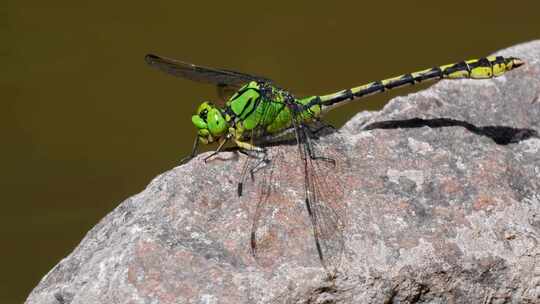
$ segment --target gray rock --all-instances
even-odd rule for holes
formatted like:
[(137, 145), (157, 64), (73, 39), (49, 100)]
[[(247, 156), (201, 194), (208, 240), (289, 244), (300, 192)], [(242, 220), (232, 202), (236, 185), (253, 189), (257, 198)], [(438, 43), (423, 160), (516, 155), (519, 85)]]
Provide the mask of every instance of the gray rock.
[[(537, 132), (540, 128), (540, 40), (503, 50), (500, 54), (523, 58), (528, 64), (497, 79), (479, 81), (471, 80), (442, 81), (425, 91), (394, 99), (380, 112), (360, 113), (335, 134), (322, 137), (316, 145), (323, 154), (337, 160), (336, 167), (329, 170), (325, 161), (316, 179), (323, 190), (322, 197), (332, 199), (329, 205), (342, 222), (343, 232), (325, 231), (346, 244), (343, 251), (337, 249), (326, 272), (318, 258), (304, 201), (303, 176), (294, 145), (282, 145), (271, 148), (272, 166), (255, 172), (254, 179), (246, 178), (242, 197), (237, 197), (237, 184), (247, 157), (233, 152), (223, 152), (206, 164), (202, 155), (155, 178), (144, 191), (124, 201), (89, 232), (77, 248), (50, 271), (28, 297), (26, 303), (68, 304), (91, 303), (485, 303), (540, 303), (540, 140)], [(261, 213), (257, 237), (258, 259), (254, 259), (250, 251), (250, 234), (261, 188), (274, 190), (258, 209)]]

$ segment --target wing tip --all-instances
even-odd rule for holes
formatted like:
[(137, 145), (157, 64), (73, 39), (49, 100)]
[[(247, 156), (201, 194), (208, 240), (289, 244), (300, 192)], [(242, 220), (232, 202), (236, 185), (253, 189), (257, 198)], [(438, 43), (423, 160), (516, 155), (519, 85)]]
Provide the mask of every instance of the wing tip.
[(150, 53), (145, 55), (144, 59), (147, 64), (151, 65), (156, 61), (160, 59), (160, 57), (156, 55)]

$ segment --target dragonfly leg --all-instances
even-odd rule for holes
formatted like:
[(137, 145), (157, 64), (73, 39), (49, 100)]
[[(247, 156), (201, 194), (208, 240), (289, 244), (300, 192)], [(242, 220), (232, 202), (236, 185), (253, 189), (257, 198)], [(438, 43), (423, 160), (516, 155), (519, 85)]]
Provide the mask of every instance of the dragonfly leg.
[(257, 159), (259, 161), (249, 170), (251, 178), (253, 181), (255, 173), (263, 169), (269, 165), (271, 161), (270, 160), (268, 156), (267, 149), (262, 148), (262, 150), (260, 151), (246, 150), (240, 150), (240, 153), (244, 154), (250, 157)]
[(264, 149), (261, 151), (256, 153), (261, 153), (262, 155), (262, 157), (257, 156), (257, 157), (259, 160), (255, 165), (254, 167), (250, 169), (250, 175), (252, 180), (254, 180), (255, 173), (263, 169), (269, 165), (270, 163), (270, 159), (268, 158), (268, 154), (266, 149)]
[(250, 143), (242, 141), (238, 139), (233, 140), (238, 147), (247, 151), (256, 151), (260, 152), (264, 151), (264, 149), (260, 147), (254, 145)]
[(189, 155), (185, 157), (180, 160), (180, 165), (184, 164), (195, 157), (196, 156), (198, 152), (198, 148), (199, 140), (198, 136), (197, 136), (193, 145), (192, 151)]
[(337, 130), (335, 127), (327, 123), (326, 123), (320, 119), (315, 120), (321, 125), (315, 128), (315, 127), (312, 128), (309, 124), (308, 127), (311, 133), (317, 136), (321, 131), (328, 129), (333, 132), (336, 132)]
[[(256, 172), (266, 167), (270, 164), (270, 160), (268, 157), (267, 149), (255, 146), (248, 143), (243, 142), (239, 141), (240, 153), (247, 155), (249, 157), (254, 158), (258, 160), (254, 166), (249, 169), (250, 176), (252, 180), (254, 180), (254, 176)], [(243, 191), (243, 182), (245, 179), (243, 176), (238, 184), (238, 196), (241, 196)], [(246, 149), (241, 146), (243, 146), (250, 147)]]
[(223, 147), (230, 138), (231, 137), (230, 134), (227, 134), (227, 136), (220, 138), (219, 143), (219, 145), (217, 149), (210, 155), (205, 158), (204, 160), (205, 164), (208, 160), (209, 159), (216, 155), (221, 151)]
[[(249, 156), (259, 159), (259, 161), (250, 171), (253, 179), (254, 173), (267, 166), (269, 162), (267, 153), (267, 149), (260, 147), (254, 145), (250, 143), (241, 141), (237, 139), (235, 142), (242, 152), (243, 153)], [(259, 156), (262, 155), (262, 157)]]
[(307, 127), (304, 125), (300, 125), (300, 128), (304, 131), (305, 135), (305, 145), (310, 159), (315, 160), (320, 160), (329, 162), (335, 165), (336, 163), (335, 159), (330, 158), (322, 156), (316, 155), (315, 150), (314, 152), (311, 136), (312, 131)]

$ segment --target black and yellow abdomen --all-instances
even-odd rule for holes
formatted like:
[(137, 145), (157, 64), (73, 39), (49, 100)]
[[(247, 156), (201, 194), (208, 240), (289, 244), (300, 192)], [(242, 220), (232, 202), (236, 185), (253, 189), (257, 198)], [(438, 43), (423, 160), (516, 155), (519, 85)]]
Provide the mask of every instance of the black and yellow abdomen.
[(496, 77), (522, 65), (523, 61), (517, 58), (496, 56), (482, 58), (464, 61), (456, 63), (436, 67), (383, 80), (371, 82), (367, 84), (319, 97), (319, 103), (322, 104), (325, 111), (353, 100), (401, 87), (431, 80), (446, 79), (461, 79), (465, 78), (474, 79), (487, 79)]

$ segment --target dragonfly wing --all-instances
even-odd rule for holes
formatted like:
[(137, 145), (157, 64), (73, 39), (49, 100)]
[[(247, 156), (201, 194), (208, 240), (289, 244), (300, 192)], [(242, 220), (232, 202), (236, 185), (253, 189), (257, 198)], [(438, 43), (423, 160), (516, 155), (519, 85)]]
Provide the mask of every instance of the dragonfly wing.
[(230, 70), (213, 68), (201, 66), (168, 58), (152, 54), (148, 54), (144, 57), (147, 64), (164, 72), (176, 76), (198, 82), (212, 84), (217, 86), (217, 93), (222, 105), (243, 85), (251, 81), (259, 81), (271, 83), (271, 80), (267, 78), (248, 74)]
[[(303, 255), (304, 246), (297, 244), (298, 240), (307, 240), (305, 246), (311, 245), (310, 238), (309, 222), (305, 214), (305, 209), (297, 200), (291, 199), (289, 190), (299, 190), (285, 182), (291, 177), (286, 175), (291, 173), (291, 164), (286, 161), (291, 150), (291, 146), (277, 146), (267, 149), (266, 156), (269, 161), (265, 166), (259, 168), (260, 160), (253, 160), (246, 168), (252, 169), (261, 168), (254, 172), (255, 191), (248, 191), (249, 201), (257, 201), (253, 209), (250, 238), (250, 246), (251, 254), (259, 265), (266, 268), (278, 267), (282, 262), (289, 262)], [(310, 264), (309, 260), (304, 262)]]
[[(343, 215), (340, 196), (343, 194), (337, 184), (330, 186), (334, 181), (328, 182), (330, 178), (326, 174), (324, 177), (319, 175), (320, 169), (316, 169), (310, 173), (312, 182), (308, 187), (312, 187), (311, 197), (305, 200), (311, 210), (311, 215), (312, 225), (316, 245), (319, 256), (323, 265), (328, 271), (333, 272), (339, 266), (344, 248), (344, 243), (343, 232), (344, 228)], [(313, 166), (321, 166), (321, 163)], [(327, 171), (332, 169), (324, 169)], [(317, 162), (322, 162), (318, 159)]]
[[(301, 175), (301, 166), (296, 165), (295, 146), (285, 145), (268, 146), (269, 140), (256, 143), (265, 148), (263, 153), (252, 150), (243, 150), (244, 153), (250, 155), (245, 161), (240, 184), (249, 183), (252, 190), (245, 192), (249, 202), (256, 202), (250, 217), (252, 221), (251, 225), (250, 244), (251, 253), (255, 260), (260, 266), (273, 268), (279, 266), (282, 262), (296, 260), (303, 255), (302, 250), (312, 244), (310, 237), (311, 233), (309, 220), (305, 213), (305, 209), (302, 204), (298, 204), (298, 200), (291, 197), (291, 193), (298, 194), (302, 192), (301, 184), (293, 181)], [(280, 107), (272, 107), (269, 102), (260, 106), (261, 120), (267, 123), (278, 114)], [(264, 134), (265, 128), (251, 130), (250, 138), (256, 138)], [(306, 242), (305, 246), (299, 245), (299, 241)], [(242, 195), (242, 190), (239, 186), (239, 194)], [(312, 263), (306, 259), (303, 263)], [(291, 172), (296, 169), (297, 175)]]
[(147, 64), (164, 72), (175, 76), (185, 78), (194, 81), (211, 84), (223, 87), (229, 86), (230, 87), (238, 88), (251, 81), (257, 81), (272, 82), (267, 78), (229, 70), (206, 67), (180, 61), (151, 54), (149, 54), (144, 57)]
[(322, 132), (320, 128), (314, 131), (307, 125), (297, 121), (297, 137), (299, 145), (300, 162), (304, 164), (305, 187), (305, 204), (310, 218), (317, 251), (322, 264), (328, 272), (334, 272), (339, 266), (344, 249), (344, 238), (343, 233), (345, 226), (344, 218), (346, 214), (344, 200), (343, 180), (340, 173), (344, 156), (336, 149), (326, 148), (324, 154), (317, 140), (314, 140), (314, 132)]

